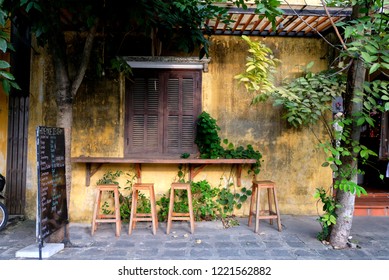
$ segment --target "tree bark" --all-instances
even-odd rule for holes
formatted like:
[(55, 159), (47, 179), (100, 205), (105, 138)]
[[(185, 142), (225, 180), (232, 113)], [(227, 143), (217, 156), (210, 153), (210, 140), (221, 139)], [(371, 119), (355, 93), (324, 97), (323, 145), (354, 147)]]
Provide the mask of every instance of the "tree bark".
[[(360, 138), (360, 126), (356, 125), (355, 115), (363, 111), (363, 106), (361, 102), (354, 102), (353, 100), (356, 96), (357, 91), (363, 92), (363, 84), (365, 80), (366, 70), (363, 61), (360, 59), (354, 59), (349, 70), (347, 80), (346, 92), (343, 98), (345, 111), (344, 113), (346, 117), (355, 119), (351, 125), (351, 129), (350, 134), (353, 141), (359, 142)], [(355, 201), (355, 193), (345, 192), (341, 190), (336, 190), (336, 200), (342, 207), (336, 209), (337, 218), (337, 222), (332, 228), (330, 236), (330, 244), (337, 249), (342, 249), (347, 247), (348, 242), (351, 231)], [(348, 165), (352, 168), (357, 168), (357, 160), (347, 157), (348, 158), (341, 158), (342, 164), (341, 168), (350, 168), (346, 166)], [(360, 7), (358, 6), (353, 6), (353, 18), (360, 18), (360, 13), (359, 15)], [(346, 179), (356, 182), (357, 177), (356, 173), (353, 177), (347, 178), (337, 178), (340, 179)], [(354, 154), (354, 158), (358, 156)]]
[(337, 189), (336, 199), (337, 203), (341, 204), (343, 208), (339, 208), (336, 212), (338, 216), (337, 219), (337, 223), (333, 227), (331, 231), (330, 240), (330, 244), (336, 249), (342, 249), (346, 247), (348, 242), (352, 226), (353, 214), (355, 202), (355, 194), (351, 194), (350, 192), (345, 192)]

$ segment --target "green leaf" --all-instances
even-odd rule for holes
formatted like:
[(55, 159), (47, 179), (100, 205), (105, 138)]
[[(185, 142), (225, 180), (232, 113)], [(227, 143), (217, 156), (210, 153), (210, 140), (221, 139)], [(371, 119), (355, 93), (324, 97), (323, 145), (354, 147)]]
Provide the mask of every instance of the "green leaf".
[(350, 38), (354, 31), (354, 28), (351, 26), (347, 26), (345, 30), (345, 38)]
[(242, 202), (245, 202), (247, 200), (248, 196), (246, 195), (242, 195), (239, 200)]
[(363, 117), (361, 117), (357, 119), (357, 125), (360, 126), (364, 124), (365, 122), (365, 118)]
[(361, 55), (365, 62), (368, 63), (372, 63), (374, 60), (372, 56), (370, 56), (370, 54), (366, 52), (361, 52)]
[(7, 61), (1, 60), (0, 61), (0, 69), (3, 69), (11, 67), (10, 66), (10, 65)]
[(312, 61), (308, 63), (306, 67), (306, 69), (309, 69), (313, 67), (314, 63), (314, 61)]
[(7, 80), (5, 79), (2, 81), (3, 89), (5, 92), (5, 93), (9, 94), (10, 93), (11, 87), (10, 82)]
[(365, 49), (369, 51), (369, 52), (373, 54), (377, 54), (378, 50), (372, 45), (367, 44), (366, 46), (365, 44)]
[(7, 79), (10, 80), (14, 80), (14, 76), (10, 73), (6, 71), (0, 71), (0, 76), (2, 76)]
[(374, 122), (372, 118), (368, 117), (367, 119), (366, 117), (366, 120), (370, 126), (374, 127)]
[(0, 49), (4, 54), (7, 50), (7, 47), (8, 45), (6, 40), (2, 39), (0, 39)]
[(378, 70), (381, 66), (381, 64), (379, 63), (374, 63), (371, 67), (369, 71), (369, 74), (371, 74)]

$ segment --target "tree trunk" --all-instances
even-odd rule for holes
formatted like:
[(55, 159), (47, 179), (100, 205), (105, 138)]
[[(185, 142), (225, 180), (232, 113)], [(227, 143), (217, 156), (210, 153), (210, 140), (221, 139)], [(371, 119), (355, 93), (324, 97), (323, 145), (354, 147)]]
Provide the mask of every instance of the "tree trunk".
[(336, 197), (337, 203), (341, 204), (343, 208), (339, 208), (337, 212), (338, 217), (337, 218), (337, 223), (333, 227), (331, 231), (330, 240), (330, 244), (336, 249), (342, 249), (346, 247), (348, 242), (352, 226), (353, 215), (355, 198), (355, 194), (351, 194), (350, 192), (345, 192), (337, 189)]
[[(64, 129), (65, 135), (65, 170), (67, 202), (67, 206), (69, 207), (72, 182), (71, 148), (73, 116), (73, 101), (85, 75), (86, 70), (88, 66), (90, 57), (97, 28), (98, 21), (96, 21), (89, 31), (85, 41), (84, 49), (81, 61), (77, 72), (72, 82), (71, 83), (65, 52), (66, 54), (66, 44), (63, 38), (53, 36), (52, 40), (50, 41), (49, 48), (51, 50), (55, 72), (56, 86), (56, 100), (58, 111), (56, 125)], [(50, 235), (49, 242), (70, 242), (69, 233), (69, 227), (67, 224), (66, 228), (57, 231)]]
[[(71, 129), (73, 117), (72, 104), (73, 106), (73, 100), (71, 92), (70, 81), (66, 62), (61, 55), (58, 54), (58, 50), (54, 48), (52, 49), (53, 55), (53, 60), (55, 72), (56, 84), (57, 119), (56, 126), (64, 129), (65, 145), (65, 173), (66, 185), (67, 207), (69, 207), (71, 184), (71, 134)], [(69, 226), (66, 224), (66, 230), (63, 228), (51, 234), (48, 241), (53, 243), (68, 242), (69, 240)]]
[[(353, 100), (356, 96), (357, 91), (363, 92), (363, 84), (365, 80), (366, 69), (365, 69), (363, 61), (360, 59), (355, 59), (352, 64), (348, 72), (346, 92), (343, 98), (345, 112), (345, 117), (353, 118), (354, 120), (351, 126), (351, 131), (350, 131), (352, 140), (359, 142), (360, 138), (360, 126), (356, 125), (355, 114), (362, 112), (363, 106), (361, 102), (353, 102)], [(336, 209), (337, 218), (337, 222), (332, 228), (330, 236), (330, 242), (333, 247), (337, 249), (341, 249), (347, 247), (348, 240), (351, 231), (355, 201), (355, 195), (349, 192), (345, 192), (341, 190), (336, 190), (336, 201), (343, 206)], [(348, 157), (346, 158), (341, 158), (342, 164), (340, 168), (345, 167), (349, 164), (353, 168), (357, 168), (357, 161)], [(358, 6), (353, 6), (353, 18), (359, 18), (360, 16), (359, 12), (361, 7)], [(351, 180), (356, 182), (357, 176), (356, 174), (350, 178), (338, 178), (339, 180), (344, 179)], [(357, 154), (353, 156), (356, 158)]]

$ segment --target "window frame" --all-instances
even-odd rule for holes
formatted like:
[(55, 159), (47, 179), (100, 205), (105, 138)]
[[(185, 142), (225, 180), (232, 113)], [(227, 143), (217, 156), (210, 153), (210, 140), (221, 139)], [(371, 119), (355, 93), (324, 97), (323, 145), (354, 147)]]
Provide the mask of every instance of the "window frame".
[[(130, 79), (126, 79), (125, 86), (125, 96), (124, 100), (125, 104), (124, 138), (124, 156), (136, 158), (174, 158), (179, 156), (184, 153), (188, 153), (192, 155), (198, 152), (197, 146), (194, 142), (196, 133), (196, 120), (202, 109), (202, 71), (198, 69), (133, 69), (134, 76)], [(178, 78), (184, 79), (189, 77), (193, 77), (193, 108), (192, 112), (193, 120), (192, 145), (190, 150), (181, 150), (181, 147), (174, 151), (169, 150), (168, 143), (168, 119), (169, 115), (168, 108), (168, 79)], [(159, 80), (158, 97), (158, 131), (157, 150), (152, 149), (150, 146), (144, 146), (141, 150), (137, 150), (132, 146), (134, 140), (132, 136), (135, 110), (133, 110), (133, 90), (136, 78), (142, 78), (149, 79), (153, 77)], [(147, 133), (147, 124), (143, 124), (143, 138), (148, 137), (144, 134)], [(179, 100), (182, 101), (182, 86), (179, 90)], [(178, 112), (178, 119), (183, 118), (183, 112)], [(183, 128), (181, 121), (178, 131), (182, 132)], [(181, 144), (182, 138), (180, 137), (177, 142)], [(146, 115), (149, 107), (144, 109)], [(146, 116), (143, 121), (147, 120)]]

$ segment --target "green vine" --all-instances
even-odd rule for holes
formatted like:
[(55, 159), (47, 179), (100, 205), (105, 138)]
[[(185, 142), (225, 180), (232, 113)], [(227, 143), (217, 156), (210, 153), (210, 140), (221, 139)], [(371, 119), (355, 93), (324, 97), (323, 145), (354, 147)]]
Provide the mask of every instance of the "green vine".
[(243, 35), (242, 39), (248, 44), (250, 56), (247, 57), (246, 68), (245, 72), (235, 76), (235, 77), (239, 82), (244, 84), (248, 92), (254, 93), (252, 104), (255, 104), (259, 102), (267, 99), (268, 93), (273, 91), (275, 88), (272, 74), (276, 71), (276, 66), (281, 62), (273, 56), (272, 50), (260, 42), (256, 42), (252, 41), (248, 36)]
[(258, 174), (260, 171), (262, 154), (258, 151), (254, 150), (251, 145), (247, 145), (245, 149), (243, 146), (236, 147), (226, 139), (222, 140), (225, 147), (222, 146), (222, 141), (218, 134), (220, 128), (217, 124), (215, 119), (211, 117), (209, 113), (203, 112), (198, 116), (197, 127), (197, 132), (195, 142), (198, 147), (200, 154), (200, 158), (204, 158), (217, 159), (222, 158), (231, 159), (235, 158), (248, 159), (255, 159), (256, 163), (252, 164), (251, 168), (248, 172), (254, 172), (254, 174)]
[[(97, 181), (96, 185), (109, 184), (114, 184), (119, 185), (119, 191), (120, 213), (121, 219), (124, 221), (129, 221), (130, 216), (131, 212), (132, 196), (130, 192), (133, 184), (136, 179), (137, 178), (135, 174), (128, 173), (124, 174), (130, 179), (127, 179), (124, 187), (121, 187), (118, 181), (120, 177), (124, 172), (120, 170), (114, 171), (108, 171), (104, 173), (102, 178)], [(144, 194), (140, 193), (139, 196), (137, 206), (137, 210), (142, 213), (151, 213), (151, 209), (150, 200)], [(105, 214), (112, 214), (113, 212), (111, 204), (107, 201), (105, 201), (102, 206), (102, 212)], [(113, 194), (111, 191), (111, 197)]]
[(332, 226), (336, 224), (337, 216), (335, 210), (338, 208), (343, 207), (339, 204), (337, 204), (333, 195), (328, 193), (324, 188), (317, 188), (316, 192), (314, 197), (320, 202), (322, 203), (323, 207), (322, 209), (324, 213), (321, 216), (319, 213), (319, 218), (317, 219), (323, 229), (317, 235), (317, 239), (321, 241), (328, 241), (331, 231)]
[(241, 188), (240, 193), (238, 192), (232, 192), (229, 187), (233, 186), (233, 184), (230, 184), (228, 188), (222, 188), (218, 195), (218, 199), (216, 200), (221, 206), (222, 214), (222, 218), (224, 218), (228, 215), (232, 215), (234, 208), (241, 209), (242, 205), (248, 198), (252, 193), (251, 189), (244, 188), (246, 187)]
[[(276, 88), (269, 82), (275, 65), (272, 60), (272, 54), (270, 50), (260, 44), (252, 42), (248, 37), (242, 37), (249, 44), (249, 54), (245, 72), (235, 77), (246, 86), (247, 91), (254, 93), (253, 103), (273, 98), (274, 105), (281, 105), (285, 112), (283, 116), (294, 127), (307, 126), (312, 129), (320, 120), (329, 136), (326, 142), (315, 135), (321, 146), (327, 155), (324, 167), (329, 166), (333, 172), (333, 189), (350, 193), (359, 196), (366, 193), (365, 189), (354, 182), (357, 175), (363, 172), (357, 167), (359, 160), (364, 164), (368, 161), (370, 156), (377, 156), (377, 154), (359, 142), (359, 127), (366, 123), (373, 127), (374, 123), (373, 115), (378, 111), (385, 112), (389, 110), (389, 82), (381, 80), (365, 81), (360, 89), (360, 81), (351, 79), (341, 74), (344, 70), (349, 71), (353, 67), (344, 67), (344, 62), (350, 61), (351, 66), (357, 59), (361, 59), (370, 77), (374, 74), (389, 68), (387, 46), (388, 37), (383, 31), (389, 21), (385, 12), (375, 13), (383, 1), (364, 3), (353, 3), (361, 6), (370, 17), (364, 16), (348, 22), (342, 22), (338, 26), (343, 29), (346, 42), (345, 51), (340, 53), (339, 65), (332, 69), (332, 73), (322, 72), (315, 74), (308, 71), (301, 77), (288, 82), (284, 86)], [(319, 188), (315, 195), (323, 204), (324, 215), (318, 217), (324, 229), (319, 235), (321, 240), (327, 238), (331, 228), (336, 222), (336, 211), (339, 207), (335, 202), (333, 196)], [(334, 97), (343, 97), (345, 112), (339, 112), (335, 123), (328, 122), (327, 116), (333, 114), (331, 103)], [(345, 79), (350, 90), (346, 91)], [(307, 70), (314, 64), (309, 63)], [(384, 179), (382, 173), (379, 178)]]

